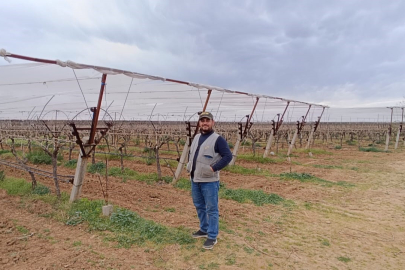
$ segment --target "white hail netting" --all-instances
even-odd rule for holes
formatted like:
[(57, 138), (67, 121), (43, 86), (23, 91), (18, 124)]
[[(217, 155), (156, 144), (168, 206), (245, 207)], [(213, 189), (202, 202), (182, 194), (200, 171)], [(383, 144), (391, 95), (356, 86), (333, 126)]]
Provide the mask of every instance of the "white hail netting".
[[(8, 65), (0, 66), (0, 120), (9, 119), (17, 119), (24, 120), (28, 119), (67, 120), (87, 120), (91, 119), (88, 107), (96, 107), (100, 90), (102, 74), (94, 69), (73, 69), (50, 64), (31, 63), (27, 64)], [(135, 78), (126, 76), (122, 74), (112, 75), (107, 75), (105, 93), (103, 97), (100, 119), (109, 120), (138, 120), (169, 121), (195, 121), (198, 117), (197, 112), (202, 111), (208, 93), (208, 89), (161, 80), (153, 80), (146, 78)], [(246, 115), (250, 115), (256, 101), (256, 97), (227, 91), (220, 91), (213, 89), (206, 111), (212, 112), (216, 120), (222, 122), (246, 122)], [(287, 104), (285, 100), (260, 97), (252, 122), (269, 122), (278, 118), (276, 114), (282, 114)], [(297, 102), (291, 102), (285, 114), (284, 121), (293, 122), (301, 119), (307, 112), (309, 105)], [(323, 108), (313, 104), (307, 118), (307, 122), (315, 121), (321, 114)]]

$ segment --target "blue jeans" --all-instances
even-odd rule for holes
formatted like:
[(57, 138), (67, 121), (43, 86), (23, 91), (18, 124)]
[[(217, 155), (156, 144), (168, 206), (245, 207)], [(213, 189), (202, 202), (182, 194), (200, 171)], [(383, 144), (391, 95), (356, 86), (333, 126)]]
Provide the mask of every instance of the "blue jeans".
[(207, 233), (209, 239), (216, 239), (218, 234), (219, 228), (219, 218), (218, 201), (219, 181), (213, 182), (194, 182), (191, 178), (192, 193), (192, 197), (195, 208), (196, 206), (197, 213), (200, 223), (200, 230)]

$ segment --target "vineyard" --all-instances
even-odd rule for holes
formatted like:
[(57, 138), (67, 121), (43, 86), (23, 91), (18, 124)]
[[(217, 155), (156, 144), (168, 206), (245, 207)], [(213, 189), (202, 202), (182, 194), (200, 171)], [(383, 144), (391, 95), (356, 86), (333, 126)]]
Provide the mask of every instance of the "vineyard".
[[(0, 265), (6, 269), (403, 269), (405, 209), (403, 205), (405, 139), (402, 131), (403, 107), (385, 108), (385, 121), (326, 121), (331, 116), (327, 106), (243, 92), (119, 70), (59, 61), (46, 60), (46, 64), (28, 64), (2, 67), (0, 90), (8, 95), (3, 103), (0, 125), (0, 225), (1, 250)], [(213, 129), (225, 138), (233, 153), (233, 161), (221, 173), (220, 200), (220, 232), (218, 244), (213, 251), (201, 250), (202, 242), (191, 237), (191, 232), (198, 228), (198, 220), (191, 200), (189, 174), (184, 170), (191, 142), (199, 130), (197, 119), (201, 111), (212, 111), (217, 120)], [(19, 91), (32, 91), (35, 95), (28, 97), (18, 97)], [(26, 59), (20, 56), (2, 52), (2, 56)]]

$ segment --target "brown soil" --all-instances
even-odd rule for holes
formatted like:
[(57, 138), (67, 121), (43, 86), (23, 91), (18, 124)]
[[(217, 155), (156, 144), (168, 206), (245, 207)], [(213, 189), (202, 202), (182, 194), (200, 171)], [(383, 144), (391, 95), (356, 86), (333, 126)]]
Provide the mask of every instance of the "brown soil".
[[(0, 268), (5, 269), (405, 269), (405, 228), (404, 183), (405, 166), (403, 150), (389, 153), (366, 153), (353, 149), (329, 150), (333, 155), (315, 155), (311, 158), (302, 153), (292, 158), (293, 163), (283, 162), (279, 164), (259, 164), (239, 160), (237, 164), (247, 168), (257, 168), (275, 174), (292, 171), (308, 173), (332, 182), (344, 181), (356, 185), (352, 187), (335, 186), (327, 187), (316, 183), (285, 180), (275, 177), (240, 175), (223, 171), (220, 178), (228, 188), (260, 189), (269, 193), (275, 193), (293, 202), (293, 205), (272, 205), (256, 206), (250, 202), (242, 204), (230, 200), (220, 199), (221, 222), (222, 226), (218, 243), (212, 251), (204, 252), (200, 247), (202, 240), (197, 241), (194, 248), (188, 249), (179, 245), (154, 246), (150, 244), (143, 246), (134, 246), (128, 249), (117, 248), (115, 243), (104, 241), (102, 233), (88, 232), (85, 225), (69, 226), (60, 221), (45, 216), (53, 207), (40, 201), (26, 205), (20, 197), (10, 196), (0, 190)], [(133, 210), (143, 217), (173, 227), (183, 226), (191, 230), (198, 229), (198, 222), (189, 192), (177, 189), (166, 183), (149, 184), (132, 180), (123, 183), (121, 179), (110, 178), (109, 198), (112, 204)], [(92, 199), (103, 199), (97, 176), (87, 173), (82, 196)], [(139, 172), (151, 173), (156, 171), (155, 165), (147, 166), (139, 162), (125, 161), (125, 166)], [(9, 167), (0, 166), (7, 176), (30, 178), (28, 174)], [(61, 166), (57, 169), (59, 174), (74, 174), (74, 170)], [(53, 179), (37, 177), (42, 184), (53, 187)], [(70, 192), (72, 185), (61, 183), (62, 191)], [(163, 175), (171, 175), (169, 168), (163, 168)], [(109, 166), (119, 166), (117, 161), (111, 161)], [(38, 166), (50, 172), (51, 166)], [(165, 211), (169, 208), (174, 208), (175, 212)]]

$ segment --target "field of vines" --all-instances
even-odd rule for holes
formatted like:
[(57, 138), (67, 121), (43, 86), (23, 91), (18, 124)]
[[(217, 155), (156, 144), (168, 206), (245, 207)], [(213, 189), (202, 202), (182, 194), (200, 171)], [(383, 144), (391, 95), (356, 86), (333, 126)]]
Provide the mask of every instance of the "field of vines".
[[(0, 121), (0, 268), (5, 269), (404, 269), (405, 219), (404, 191), (405, 159), (405, 141), (400, 126), (387, 123), (320, 123), (310, 140), (315, 123), (308, 123), (299, 131), (295, 143), (291, 145), (297, 127), (297, 123), (285, 123), (276, 131), (267, 156), (263, 157), (272, 129), (271, 123), (256, 123), (244, 134), (240, 133), (237, 123), (217, 122), (214, 129), (225, 138), (233, 151), (237, 140), (241, 141), (234, 164), (221, 171), (220, 201), (220, 234), (214, 250), (207, 251), (202, 249), (203, 240), (191, 238), (191, 233), (198, 229), (198, 219), (191, 199), (189, 177), (184, 168), (179, 178), (174, 181), (175, 175), (183, 149), (187, 143), (187, 125), (183, 122), (153, 122), (127, 121), (98, 124), (109, 128), (108, 133), (96, 136), (94, 152), (90, 155), (79, 201), (70, 203), (69, 199), (80, 150), (68, 121)], [(102, 206), (113, 204), (113, 213), (109, 216), (102, 215)], [(76, 127), (89, 127), (90, 121), (76, 121)], [(79, 133), (83, 140), (89, 133), (84, 130)]]

